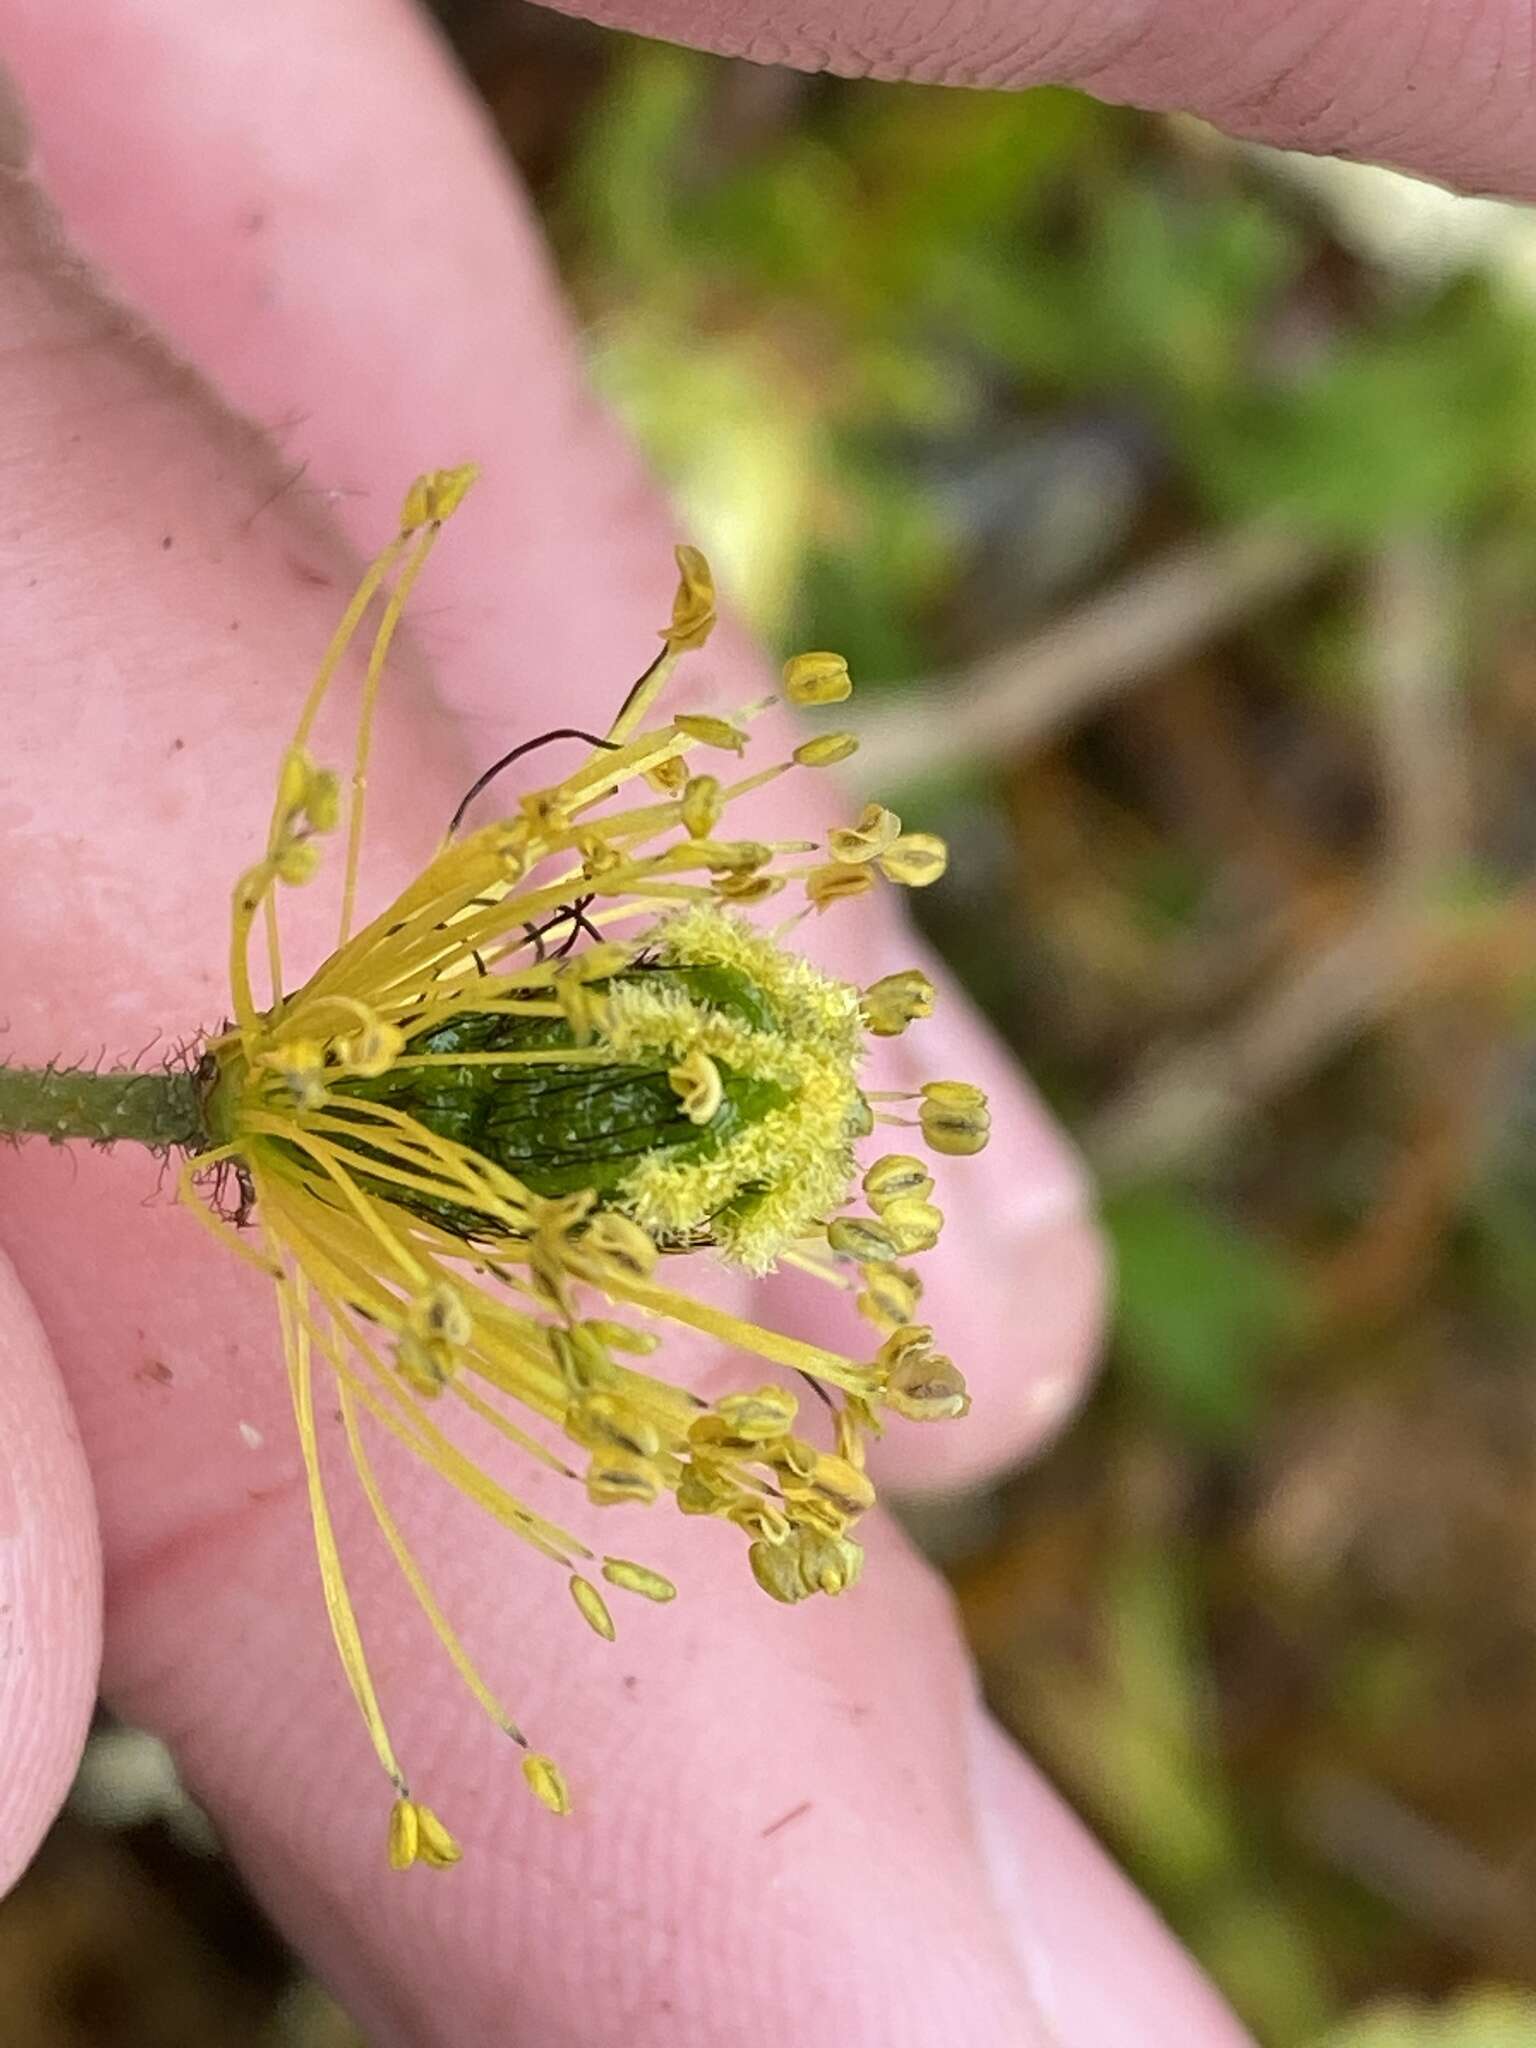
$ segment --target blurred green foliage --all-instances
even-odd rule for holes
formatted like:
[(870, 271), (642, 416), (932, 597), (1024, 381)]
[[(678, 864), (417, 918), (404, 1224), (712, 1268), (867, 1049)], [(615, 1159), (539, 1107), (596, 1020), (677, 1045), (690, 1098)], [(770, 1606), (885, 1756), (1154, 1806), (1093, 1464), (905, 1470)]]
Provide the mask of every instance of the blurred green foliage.
[(1315, 284), (1317, 239), (1275, 191), (1231, 174), (1203, 145), (1055, 88), (1012, 96), (783, 81), (784, 107), (735, 109), (720, 66), (678, 48), (633, 45), (586, 122), (556, 221), (593, 332), (595, 368), (722, 556), (739, 599), (758, 627), (787, 643), (839, 636), (867, 678), (913, 673), (928, 652), (922, 627), (951, 579), (962, 526), (942, 484), (958, 453), (998, 428), (1085, 408), (1117, 418), (1192, 511), (1218, 522), (1276, 510), (1346, 541), (1409, 521), (1474, 519), (1494, 506), (1525, 519), (1536, 449), (1536, 326), (1528, 306), (1476, 273), (1427, 290), (1362, 275), (1347, 306)]
[(1126, 1190), (1108, 1200), (1102, 1213), (1113, 1251), (1119, 1302), (1119, 1335), (1124, 1366), (1150, 1398), (1163, 1404), (1173, 1425), (1193, 1439), (1214, 1444), (1241, 1442), (1261, 1424), (1268, 1376), (1288, 1335), (1294, 1335), (1302, 1304), (1277, 1254), (1246, 1230), (1178, 1187), (1153, 1186)]
[(1323, 2048), (1536, 2048), (1536, 1999), (1519, 1992), (1489, 1988), (1434, 2014), (1404, 2005), (1385, 2006), (1329, 2035)]

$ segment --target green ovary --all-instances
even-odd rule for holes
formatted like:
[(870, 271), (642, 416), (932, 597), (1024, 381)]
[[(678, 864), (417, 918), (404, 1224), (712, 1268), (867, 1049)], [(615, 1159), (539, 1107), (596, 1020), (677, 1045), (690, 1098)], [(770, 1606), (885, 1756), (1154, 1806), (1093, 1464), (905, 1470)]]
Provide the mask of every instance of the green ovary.
[[(660, 1055), (657, 1063), (523, 1063), (413, 1066), (409, 1055), (380, 1078), (336, 1080), (330, 1087), (336, 1104), (352, 1099), (384, 1103), (505, 1170), (537, 1194), (553, 1198), (590, 1188), (601, 1200), (616, 1201), (639, 1160), (660, 1158), (683, 1165), (712, 1158), (748, 1127), (789, 1100), (781, 1086), (720, 1067), (724, 1098), (714, 1116), (702, 1126), (689, 1120), (667, 1075), (671, 1055)], [(410, 1039), (410, 1055), (513, 1053), (576, 1047), (565, 1020), (470, 1013)], [(729, 1016), (755, 1030), (773, 1027), (771, 1012), (746, 977), (724, 966), (650, 968), (619, 978), (624, 984), (651, 978), (703, 1010)], [(381, 1186), (375, 1191), (462, 1234), (473, 1235), (484, 1222), (450, 1205)], [(745, 1184), (736, 1193), (747, 1201), (755, 1191)]]

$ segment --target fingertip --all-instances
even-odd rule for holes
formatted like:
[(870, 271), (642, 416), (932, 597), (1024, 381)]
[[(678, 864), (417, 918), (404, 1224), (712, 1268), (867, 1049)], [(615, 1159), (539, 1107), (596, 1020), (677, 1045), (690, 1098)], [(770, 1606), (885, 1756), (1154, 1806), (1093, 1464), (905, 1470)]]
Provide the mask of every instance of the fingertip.
[(985, 1711), (977, 1708), (970, 1729), (970, 1785), (980, 1850), (1002, 1920), (1026, 1982), (1056, 2048), (1146, 2048), (1149, 2043), (1179, 2043), (1181, 2048), (1252, 2048), (1250, 2037), (1146, 1901), (1114, 1867), (1070, 1810)]
[(8, 1263), (0, 1257), (0, 1759), (0, 1894), (23, 1872), (62, 1802), (81, 1754), (96, 1693), (101, 1641), (101, 1562), (94, 1502), (83, 1451), (44, 1334)]

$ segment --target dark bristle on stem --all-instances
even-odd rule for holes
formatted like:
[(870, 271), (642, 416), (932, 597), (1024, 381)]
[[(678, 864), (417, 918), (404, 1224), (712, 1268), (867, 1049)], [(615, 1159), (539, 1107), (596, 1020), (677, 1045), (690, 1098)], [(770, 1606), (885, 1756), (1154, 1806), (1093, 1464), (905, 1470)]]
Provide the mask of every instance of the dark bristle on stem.
[(473, 782), (456, 808), (448, 828), (449, 838), (458, 830), (471, 805), (498, 776), (519, 760), (553, 742), (566, 739), (579, 740), (592, 747), (618, 751), (618, 744), (575, 728), (557, 728), (519, 744), (497, 759)]

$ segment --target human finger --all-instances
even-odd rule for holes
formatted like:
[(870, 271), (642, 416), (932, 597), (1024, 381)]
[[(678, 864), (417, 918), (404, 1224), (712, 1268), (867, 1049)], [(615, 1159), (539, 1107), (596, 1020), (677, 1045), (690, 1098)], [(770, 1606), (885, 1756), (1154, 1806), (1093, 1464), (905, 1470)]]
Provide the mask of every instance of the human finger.
[(0, 1760), (0, 1895), (24, 1869), (66, 1794), (81, 1753), (96, 1695), (101, 1639), (101, 1567), (94, 1501), (74, 1421), (44, 1334), (8, 1263), (0, 1255)]
[(944, 0), (723, 0), (543, 0), (554, 9), (612, 26), (763, 62), (856, 76), (999, 88), (1070, 82), (1104, 99), (1153, 109), (1193, 111), (1235, 135), (1308, 151), (1393, 163), (1477, 192), (1536, 195), (1536, 92), (1529, 58), (1530, 18), (1523, 0), (1413, 0), (1239, 0), (1216, 16), (1195, 0), (976, 0), (963, 8)]

